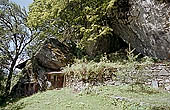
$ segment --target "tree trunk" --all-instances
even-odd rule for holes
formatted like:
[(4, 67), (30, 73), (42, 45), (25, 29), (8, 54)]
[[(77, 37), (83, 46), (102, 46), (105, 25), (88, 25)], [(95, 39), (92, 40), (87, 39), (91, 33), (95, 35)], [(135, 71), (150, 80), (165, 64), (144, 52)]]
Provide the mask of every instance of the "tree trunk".
[(16, 56), (13, 61), (10, 68), (9, 73), (6, 84), (5, 91), (5, 95), (6, 97), (10, 94), (11, 82), (14, 69), (16, 62), (18, 58), (17, 56)]

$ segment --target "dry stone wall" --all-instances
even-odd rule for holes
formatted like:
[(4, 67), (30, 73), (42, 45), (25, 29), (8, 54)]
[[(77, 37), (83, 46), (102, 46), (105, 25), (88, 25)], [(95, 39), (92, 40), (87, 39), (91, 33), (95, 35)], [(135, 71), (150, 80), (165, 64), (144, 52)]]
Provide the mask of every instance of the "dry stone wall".
[(162, 64), (163, 63), (159, 63), (157, 64), (152, 65), (154, 66), (148, 67), (147, 66), (147, 70), (151, 72), (148, 73), (151, 73), (153, 77), (151, 78), (153, 79), (148, 79), (148, 82), (145, 83), (148, 85), (150, 85), (155, 88), (160, 88), (170, 91), (170, 65)]
[[(147, 75), (146, 76), (148, 79), (143, 82), (144, 84), (152, 87), (158, 89), (162, 89), (166, 90), (170, 92), (170, 65), (161, 63), (156, 63), (151, 65), (150, 65), (146, 67), (145, 68), (143, 75)], [(87, 89), (93, 85), (93, 86), (104, 85), (116, 85), (129, 84), (126, 82), (122, 82), (114, 73), (112, 77), (104, 78), (103, 76), (103, 82), (95, 81), (95, 83), (91, 82), (87, 81), (89, 80), (84, 81), (79, 77), (78, 76), (74, 76), (74, 74), (70, 75), (66, 75), (66, 86), (69, 87), (74, 88), (75, 91), (80, 91), (86, 89)], [(107, 77), (106, 75), (105, 77)], [(140, 76), (139, 77), (140, 79)]]

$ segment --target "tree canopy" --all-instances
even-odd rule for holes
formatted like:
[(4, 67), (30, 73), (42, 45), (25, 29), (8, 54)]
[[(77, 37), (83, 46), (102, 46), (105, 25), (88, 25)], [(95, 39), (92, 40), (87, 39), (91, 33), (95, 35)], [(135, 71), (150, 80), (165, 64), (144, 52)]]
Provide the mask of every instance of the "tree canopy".
[(65, 0), (35, 0), (31, 6), (28, 18), (28, 24), (29, 26), (39, 30), (42, 31), (41, 34), (42, 37), (55, 36), (56, 36), (61, 39), (71, 39), (75, 41), (78, 41), (78, 43), (82, 48), (86, 45), (91, 42), (94, 42), (97, 38), (102, 37), (107, 37), (108, 35), (112, 35), (112, 29), (110, 26), (110, 20), (112, 19), (113, 13), (113, 12), (117, 10), (115, 4), (117, 0)]

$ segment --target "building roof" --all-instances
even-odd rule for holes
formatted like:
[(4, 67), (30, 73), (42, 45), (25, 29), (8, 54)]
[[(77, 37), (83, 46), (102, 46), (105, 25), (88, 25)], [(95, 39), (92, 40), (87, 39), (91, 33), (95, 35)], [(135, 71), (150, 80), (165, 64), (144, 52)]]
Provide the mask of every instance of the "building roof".
[(64, 72), (60, 71), (54, 71), (52, 72), (48, 72), (44, 74), (64, 74)]

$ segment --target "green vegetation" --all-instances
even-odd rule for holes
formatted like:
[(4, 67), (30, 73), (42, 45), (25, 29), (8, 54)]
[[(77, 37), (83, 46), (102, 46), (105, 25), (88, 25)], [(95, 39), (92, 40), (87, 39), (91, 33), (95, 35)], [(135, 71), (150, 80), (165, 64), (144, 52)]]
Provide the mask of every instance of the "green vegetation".
[[(130, 91), (129, 86), (101, 86), (99, 87), (95, 87), (91, 88), (93, 89), (92, 91), (89, 89), (84, 91), (82, 91), (79, 93), (77, 93), (72, 90), (68, 88), (65, 88), (61, 90), (53, 90), (40, 93), (34, 95), (26, 98), (23, 98), (15, 102), (8, 102), (8, 105), (4, 105), (1, 109), (6, 110), (31, 110), (29, 109), (36, 110), (66, 110), (95, 110), (93, 109), (102, 110), (169, 110), (170, 108), (169, 104), (170, 100), (170, 94), (166, 92), (155, 90), (148, 87), (147, 86), (146, 91), (142, 91), (138, 88), (136, 86), (135, 90), (137, 91)], [(87, 91), (89, 91), (90, 91), (87, 95)]]
[[(114, 55), (114, 58), (109, 58), (115, 60), (110, 60), (108, 59), (109, 55), (105, 55), (102, 57), (101, 57), (99, 62), (94, 61), (92, 60), (88, 61), (86, 58), (81, 60), (75, 60), (75, 63), (70, 66), (71, 65), (69, 65), (63, 69), (63, 70), (68, 77), (78, 78), (76, 80), (90, 83), (90, 84), (94, 85), (98, 83), (102, 83), (108, 80), (116, 81), (114, 80), (116, 80), (122, 83), (123, 84), (129, 84), (131, 85), (133, 91), (133, 87), (137, 85), (141, 87), (142, 89), (145, 85), (145, 81), (146, 82), (149, 80), (147, 79), (152, 79), (152, 72), (149, 72), (149, 70), (145, 70), (146, 67), (151, 65), (152, 63), (153, 65), (153, 61), (151, 58), (147, 57), (145, 57), (137, 61), (137, 59), (139, 55), (134, 55), (133, 52), (134, 50), (131, 51), (130, 48), (127, 52), (127, 54), (123, 61), (122, 57), (115, 59), (116, 55)], [(128, 58), (126, 59), (125, 59), (126, 57)]]
[(46, 38), (50, 35), (55, 36), (59, 39), (70, 39), (78, 43), (78, 46), (83, 47), (87, 45), (92, 42), (95, 42), (96, 39), (100, 37), (105, 37), (112, 36), (113, 32), (111, 31), (113, 30), (110, 26), (111, 19), (114, 20), (113, 16), (115, 15), (112, 13), (117, 11), (117, 9), (114, 3), (118, 0), (99, 0), (101, 1), (95, 0), (56, 0), (58, 1), (50, 0), (35, 0), (31, 6), (28, 18), (28, 25), (33, 28), (40, 30), (41, 30), (41, 38), (45, 37)]
[(64, 68), (64, 70), (63, 70), (68, 76), (69, 77), (71, 76), (76, 77), (81, 80), (83, 80), (90, 83), (97, 82), (95, 83), (100, 82), (102, 83), (105, 79), (105, 76), (112, 77), (112, 74), (118, 70), (116, 69), (122, 65), (118, 63), (113, 63), (108, 60), (107, 60), (106, 56), (100, 59), (100, 62), (89, 61), (85, 60), (76, 60), (76, 63), (75, 63), (70, 66), (70, 65)]

